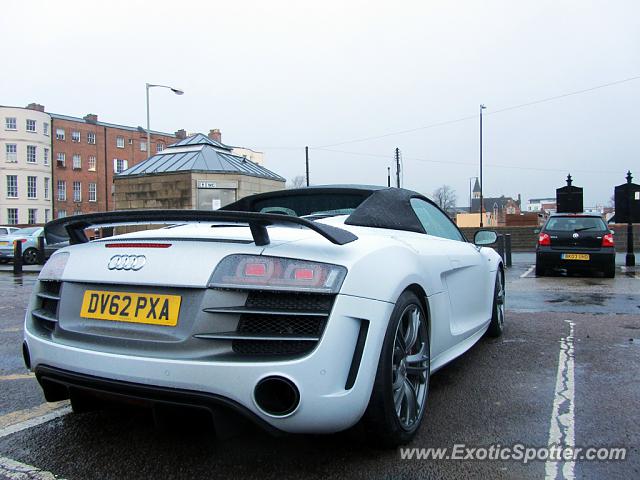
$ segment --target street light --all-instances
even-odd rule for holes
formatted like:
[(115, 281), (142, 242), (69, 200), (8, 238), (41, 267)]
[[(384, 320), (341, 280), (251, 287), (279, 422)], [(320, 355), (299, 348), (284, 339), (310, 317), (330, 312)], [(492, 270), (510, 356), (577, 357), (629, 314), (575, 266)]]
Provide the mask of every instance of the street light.
[(170, 89), (174, 93), (177, 95), (183, 95), (184, 91), (180, 89), (174, 88), (166, 85), (154, 84), (146, 83), (146, 102), (147, 124), (147, 158), (149, 158), (151, 153), (150, 132), (150, 120), (149, 97), (149, 89), (153, 87), (158, 87)]
[(480, 228), (484, 227), (483, 226), (483, 155), (482, 157), (483, 151), (482, 145), (483, 141), (483, 134), (482, 115), (482, 111), (486, 108), (484, 104), (480, 104), (480, 165)]

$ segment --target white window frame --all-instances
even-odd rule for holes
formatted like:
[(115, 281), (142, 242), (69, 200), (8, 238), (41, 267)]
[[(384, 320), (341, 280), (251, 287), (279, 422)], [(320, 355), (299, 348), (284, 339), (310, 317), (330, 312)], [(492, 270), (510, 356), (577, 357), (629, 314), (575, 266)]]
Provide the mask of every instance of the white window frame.
[(72, 169), (75, 170), (81, 170), (82, 168), (82, 162), (81, 155), (79, 154), (73, 154), (72, 161)]
[[(114, 173), (117, 174), (121, 173), (126, 170), (128, 169), (128, 160), (119, 159), (115, 158), (117, 159), (114, 159)], [(119, 167), (121, 164), (122, 168)]]
[(45, 122), (43, 122), (43, 133), (45, 136), (49, 136), (49, 123)]
[(116, 139), (116, 147), (119, 148), (125, 148), (125, 138), (122, 136), (117, 136)]
[(34, 164), (37, 163), (37, 149), (35, 145), (27, 145), (27, 153), (26, 162), (30, 164)]
[(50, 209), (45, 209), (44, 217), (44, 221), (45, 223), (49, 222), (50, 218)]
[(49, 148), (44, 148), (43, 151), (43, 159), (44, 163), (42, 163), (46, 166), (49, 166), (50, 163), (49, 156), (50, 151)]
[(8, 130), (13, 131), (17, 130), (17, 118), (15, 117), (5, 117), (5, 130)]
[(156, 145), (156, 152), (159, 153), (163, 151), (165, 147), (164, 143), (160, 142), (157, 142)]
[(66, 138), (65, 129), (61, 128), (56, 128), (56, 140), (62, 141), (66, 141)]
[(32, 225), (37, 223), (37, 213), (38, 209), (36, 208), (28, 208), (28, 218), (27, 223)]
[(73, 130), (71, 134), (71, 141), (74, 143), (80, 143), (81, 141), (81, 132), (76, 130)]
[(57, 200), (60, 201), (66, 201), (66, 181), (64, 180), (58, 180), (57, 183)]
[(7, 143), (5, 148), (6, 156), (6, 162), (11, 163), (17, 163), (17, 144)]
[(145, 139), (144, 141), (140, 141), (140, 151), (146, 152), (147, 150), (147, 143)]
[(37, 199), (37, 176), (27, 176), (27, 198), (30, 199)]
[[(33, 133), (37, 133), (37, 125), (36, 120), (32, 119), (26, 119), (25, 122), (25, 128), (27, 132)], [(31, 130), (29, 127), (31, 124), (33, 127)]]
[(95, 132), (87, 132), (87, 143), (92, 145), (96, 144), (96, 136)]
[(82, 185), (80, 181), (73, 181), (72, 187), (73, 191), (73, 202), (78, 202), (78, 203), (82, 201), (82, 189), (81, 185)]
[(91, 202), (97, 202), (97, 184), (92, 182), (88, 184), (88, 201)]
[[(7, 218), (8, 222), (6, 222), (10, 225), (16, 225), (20, 222), (18, 222), (19, 218), (19, 213), (18, 208), (7, 208)], [(12, 219), (12, 213), (15, 213), (15, 219)]]
[[(18, 188), (18, 175), (7, 175), (6, 180), (7, 198), (18, 198), (19, 193)], [(9, 179), (13, 179), (12, 183)]]
[(57, 155), (56, 161), (58, 166), (66, 167), (66, 154), (63, 152), (58, 152)]
[(67, 213), (66, 210), (62, 209), (64, 210), (58, 210), (58, 218), (63, 218), (67, 217)]
[(88, 171), (96, 171), (97, 160), (95, 155), (90, 155), (88, 158)]
[(45, 200), (49, 200), (49, 192), (50, 178), (48, 177), (44, 177), (43, 187), (44, 198)]

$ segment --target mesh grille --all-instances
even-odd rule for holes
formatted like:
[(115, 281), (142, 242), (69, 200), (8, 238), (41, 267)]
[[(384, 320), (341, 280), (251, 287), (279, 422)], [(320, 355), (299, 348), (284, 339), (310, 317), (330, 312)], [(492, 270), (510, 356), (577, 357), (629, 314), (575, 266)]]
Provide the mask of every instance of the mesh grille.
[(296, 293), (264, 292), (251, 292), (248, 296), (245, 306), (252, 308), (271, 310), (290, 310), (320, 312), (326, 312), (328, 315), (334, 300), (334, 295), (318, 294)]
[[(51, 298), (38, 297), (39, 306), (36, 309), (49, 316), (57, 319), (58, 300)], [(59, 297), (61, 286), (61, 282), (55, 281), (40, 281), (40, 292)], [(55, 322), (46, 320), (42, 318), (32, 315), (32, 320), (47, 330), (52, 331), (55, 329)]]
[(327, 319), (320, 317), (290, 316), (252, 315), (244, 314), (241, 318), (237, 331), (244, 334), (279, 335), (286, 335), (299, 336), (303, 335), (314, 336), (321, 336)]
[(234, 340), (232, 346), (235, 353), (254, 356), (274, 356), (297, 355), (303, 354), (312, 350), (315, 346), (317, 342), (313, 341), (272, 341), (244, 340)]

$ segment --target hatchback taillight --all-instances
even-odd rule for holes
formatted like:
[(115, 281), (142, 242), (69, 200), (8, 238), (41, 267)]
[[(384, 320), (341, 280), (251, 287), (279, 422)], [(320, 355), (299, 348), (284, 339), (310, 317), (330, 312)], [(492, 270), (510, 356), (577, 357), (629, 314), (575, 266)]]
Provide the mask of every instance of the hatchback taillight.
[(550, 236), (546, 233), (540, 233), (539, 235), (538, 244), (541, 246), (549, 246), (551, 245), (551, 241)]
[(601, 246), (604, 247), (614, 247), (615, 245), (613, 234), (609, 233), (610, 234), (605, 234), (602, 239), (602, 243)]

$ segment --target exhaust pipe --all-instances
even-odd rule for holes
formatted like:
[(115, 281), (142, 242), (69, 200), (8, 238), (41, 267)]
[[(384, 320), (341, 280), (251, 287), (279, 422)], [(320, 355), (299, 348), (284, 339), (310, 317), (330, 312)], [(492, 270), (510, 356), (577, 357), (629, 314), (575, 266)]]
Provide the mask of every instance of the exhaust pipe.
[(272, 416), (282, 417), (290, 414), (295, 411), (299, 404), (300, 400), (299, 390), (293, 382), (287, 378), (276, 376), (271, 376), (263, 379), (258, 382), (254, 390), (254, 399), (257, 406), (265, 413)]

